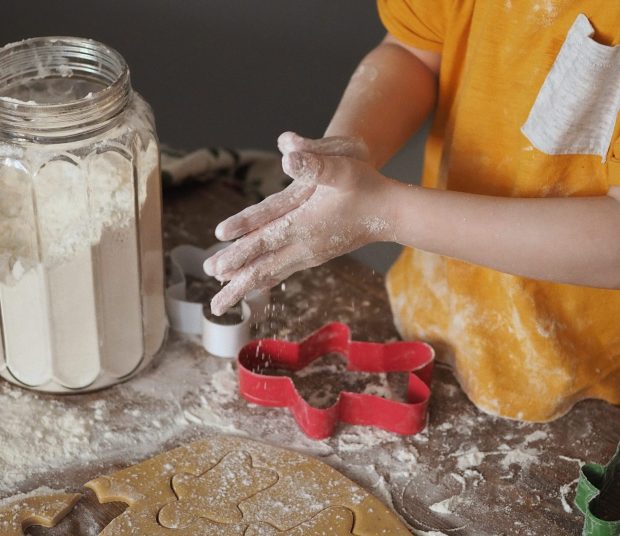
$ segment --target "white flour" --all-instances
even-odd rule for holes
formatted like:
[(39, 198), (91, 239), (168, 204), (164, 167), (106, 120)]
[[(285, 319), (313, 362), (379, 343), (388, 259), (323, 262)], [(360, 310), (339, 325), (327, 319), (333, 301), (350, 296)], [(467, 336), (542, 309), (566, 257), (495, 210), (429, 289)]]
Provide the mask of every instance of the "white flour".
[(458, 496), (453, 496), (433, 504), (429, 507), (432, 511), (437, 513), (444, 514), (451, 514), (458, 505), (460, 501)]
[(50, 488), (46, 486), (42, 486), (27, 493), (23, 493), (14, 495), (10, 497), (0, 500), (0, 509), (14, 503), (19, 502), (27, 498), (43, 496), (56, 494), (60, 493), (64, 493), (64, 490), (57, 490)]
[(501, 456), (499, 463), (505, 470), (509, 469), (512, 464), (517, 465), (522, 468), (527, 467), (533, 463), (537, 462), (540, 452), (538, 449), (524, 447), (529, 443), (526, 439), (522, 447), (511, 447), (505, 444), (500, 445), (498, 449), (494, 451), (482, 452), (475, 446), (468, 449), (450, 455), (457, 458), (457, 465), (458, 469), (463, 470), (478, 466), (489, 456)]
[[(99, 243), (105, 229), (126, 227), (135, 223), (133, 163), (115, 149), (101, 151), (96, 144), (105, 145), (107, 139), (122, 135), (121, 128), (103, 137), (88, 140), (88, 144), (21, 147), (0, 142), (0, 192), (0, 281), (6, 284), (16, 283), (15, 272), (21, 273), (41, 263), (47, 266), (54, 266)], [(157, 145), (152, 141), (139, 155), (142, 164), (138, 178), (139, 206), (145, 203), (149, 175), (158, 165)], [(76, 156), (85, 149), (92, 151), (84, 156)], [(37, 247), (40, 240), (41, 252)]]

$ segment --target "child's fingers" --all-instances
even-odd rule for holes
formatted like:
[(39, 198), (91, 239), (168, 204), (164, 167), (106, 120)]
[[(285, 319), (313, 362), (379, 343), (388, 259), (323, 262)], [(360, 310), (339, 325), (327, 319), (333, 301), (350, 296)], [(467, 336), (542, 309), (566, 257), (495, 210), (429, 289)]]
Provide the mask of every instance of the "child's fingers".
[(369, 151), (364, 141), (360, 138), (340, 136), (335, 136), (316, 139), (304, 138), (293, 132), (284, 132), (278, 139), (278, 148), (285, 155), (292, 152), (307, 152), (332, 156), (345, 156), (364, 161), (369, 161)]
[(214, 276), (216, 280), (220, 282), (221, 283), (225, 283), (233, 279), (240, 271), (241, 270), (235, 270), (233, 271), (224, 273)]
[(280, 249), (289, 241), (291, 234), (291, 224), (290, 217), (286, 216), (270, 223), (262, 228), (243, 237), (205, 261), (204, 270), (209, 275), (217, 277), (235, 271), (263, 254)]
[(311, 184), (328, 186), (336, 188), (348, 189), (354, 185), (357, 180), (359, 170), (356, 169), (355, 162), (357, 161), (344, 157), (338, 157), (319, 155), (311, 153), (306, 153), (294, 152), (283, 156), (283, 168), (285, 172), (297, 181)]
[(217, 269), (219, 263), (219, 259), (223, 256), (228, 249), (234, 245), (232, 244), (225, 248), (216, 252), (211, 256), (206, 259), (203, 264), (203, 269), (206, 275), (213, 277), (219, 278), (220, 274)]
[(256, 259), (243, 269), (238, 272), (235, 276), (211, 301), (211, 311), (215, 316), (220, 316), (237, 303), (251, 290), (257, 288), (271, 288), (302, 267), (298, 262), (301, 255), (296, 245), (284, 247), (274, 253), (270, 253)]
[(272, 221), (296, 208), (309, 198), (315, 190), (315, 186), (298, 182), (294, 182), (285, 189), (268, 197), (263, 201), (244, 210), (220, 223), (215, 230), (216, 237), (221, 241), (233, 240), (250, 232)]

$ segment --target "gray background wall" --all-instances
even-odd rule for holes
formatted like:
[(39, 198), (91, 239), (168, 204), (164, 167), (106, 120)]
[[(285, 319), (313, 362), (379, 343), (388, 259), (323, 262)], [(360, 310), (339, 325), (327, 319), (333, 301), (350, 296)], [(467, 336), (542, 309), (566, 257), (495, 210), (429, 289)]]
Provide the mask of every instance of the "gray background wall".
[[(105, 42), (121, 52), (130, 65), (134, 85), (154, 107), (160, 138), (169, 145), (191, 149), (205, 145), (275, 149), (275, 139), (283, 130), (294, 130), (313, 138), (321, 135), (355, 66), (361, 57), (382, 38), (384, 31), (377, 16), (375, 0), (30, 0), (3, 0), (3, 15), (0, 21), (0, 40), (4, 43), (40, 35), (73, 35), (89, 37)], [(423, 136), (419, 135), (386, 168), (386, 174), (409, 181), (416, 181), (420, 173)], [(383, 272), (399, 251), (395, 245), (376, 244), (357, 252), (356, 256)]]

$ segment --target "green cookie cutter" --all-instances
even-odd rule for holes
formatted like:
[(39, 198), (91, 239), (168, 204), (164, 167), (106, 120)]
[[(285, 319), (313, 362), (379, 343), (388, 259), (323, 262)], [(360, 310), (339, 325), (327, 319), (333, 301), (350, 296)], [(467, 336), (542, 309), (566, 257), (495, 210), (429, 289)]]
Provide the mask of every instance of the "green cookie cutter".
[(591, 510), (592, 502), (602, 493), (610, 488), (615, 479), (620, 479), (620, 443), (615, 454), (606, 466), (592, 463), (582, 466), (576, 493), (575, 504), (585, 517), (583, 536), (620, 536), (620, 521), (608, 521), (598, 518)]

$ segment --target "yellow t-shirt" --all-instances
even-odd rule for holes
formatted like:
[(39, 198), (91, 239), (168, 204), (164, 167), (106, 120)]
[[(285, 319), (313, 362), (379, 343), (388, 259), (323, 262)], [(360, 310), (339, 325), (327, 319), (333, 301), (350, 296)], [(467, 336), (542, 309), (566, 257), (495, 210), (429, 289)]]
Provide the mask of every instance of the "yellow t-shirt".
[[(508, 197), (547, 197), (605, 195), (610, 185), (620, 183), (620, 131), (616, 115), (620, 106), (620, 49), (609, 48), (620, 42), (620, 3), (603, 0), (378, 0), (379, 13), (388, 31), (404, 43), (442, 54), (437, 111), (426, 147), (423, 186)], [(510, 275), (416, 250), (406, 249), (388, 274), (388, 290), (397, 327), (404, 338), (423, 338), (443, 347), (464, 390), (476, 405), (490, 413), (523, 420), (544, 421), (559, 417), (584, 398), (598, 398), (620, 405), (620, 291), (555, 284)], [(583, 37), (590, 24), (593, 35)], [(523, 127), (531, 119), (533, 128)]]

